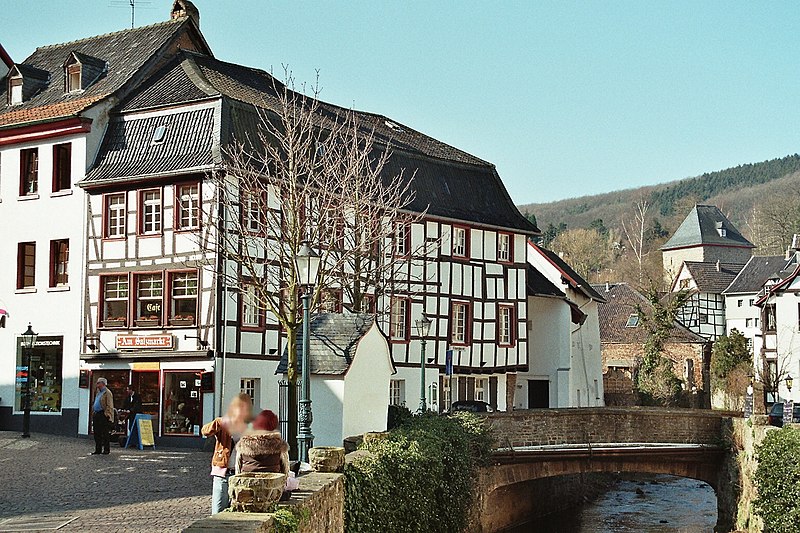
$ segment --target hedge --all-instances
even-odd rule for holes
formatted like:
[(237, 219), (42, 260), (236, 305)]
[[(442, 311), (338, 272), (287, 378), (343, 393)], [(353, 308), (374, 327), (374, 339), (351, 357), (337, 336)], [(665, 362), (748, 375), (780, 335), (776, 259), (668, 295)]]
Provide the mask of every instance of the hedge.
[(756, 511), (763, 519), (766, 531), (773, 533), (795, 533), (800, 531), (800, 430), (790, 426), (767, 432), (763, 441), (756, 449), (758, 464), (755, 474), (758, 496), (754, 503)]
[(474, 494), (474, 482), (478, 466), (486, 463), (492, 448), (492, 438), (482, 420), (474, 415), (463, 413), (448, 418), (431, 414), (415, 415), (389, 433), (385, 439), (368, 441), (361, 446), (372, 454), (360, 457), (345, 467), (345, 530), (349, 533), (400, 532), (457, 532), (466, 530)]

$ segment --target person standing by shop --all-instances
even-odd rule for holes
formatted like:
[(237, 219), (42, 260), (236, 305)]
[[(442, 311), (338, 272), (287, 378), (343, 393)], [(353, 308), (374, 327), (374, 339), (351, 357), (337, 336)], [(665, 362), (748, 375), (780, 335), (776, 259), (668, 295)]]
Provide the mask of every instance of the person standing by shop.
[(229, 507), (228, 484), (228, 476), (235, 474), (236, 457), (235, 446), (248, 427), (248, 423), (251, 417), (252, 401), (247, 394), (241, 393), (231, 401), (226, 416), (216, 418), (202, 427), (201, 432), (204, 437), (214, 436), (216, 440), (215, 448), (211, 463), (211, 474), (213, 478), (212, 499), (212, 509), (211, 514), (216, 514)]
[(130, 385), (126, 387), (126, 396), (123, 405), (123, 410), (127, 411), (127, 422), (128, 430), (130, 431), (133, 425), (136, 415), (142, 413), (142, 403), (140, 395), (132, 388), (134, 387)]
[(95, 450), (91, 455), (110, 454), (110, 434), (112, 427), (114, 416), (114, 409), (113, 394), (107, 386), (107, 380), (104, 378), (99, 378), (96, 383), (97, 389), (93, 406), (93, 428), (95, 444)]

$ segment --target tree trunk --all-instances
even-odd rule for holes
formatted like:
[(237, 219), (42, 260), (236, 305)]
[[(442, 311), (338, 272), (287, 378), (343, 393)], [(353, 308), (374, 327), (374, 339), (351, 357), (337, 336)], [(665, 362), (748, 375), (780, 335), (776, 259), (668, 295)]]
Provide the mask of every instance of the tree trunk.
[(298, 443), (297, 439), (298, 433), (298, 391), (297, 338), (297, 328), (287, 329), (287, 374), (288, 378), (287, 399), (287, 442), (290, 448), (289, 453), (291, 460), (298, 460)]

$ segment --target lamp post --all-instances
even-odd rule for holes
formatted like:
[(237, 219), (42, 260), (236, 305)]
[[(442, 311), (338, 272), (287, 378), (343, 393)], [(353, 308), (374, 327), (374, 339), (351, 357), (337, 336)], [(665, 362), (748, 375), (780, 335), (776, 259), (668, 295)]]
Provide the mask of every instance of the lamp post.
[(301, 385), (298, 418), (299, 423), (298, 438), (298, 456), (301, 461), (308, 462), (308, 451), (313, 445), (314, 436), (311, 431), (311, 425), (313, 420), (310, 391), (310, 364), (309, 360), (310, 334), (310, 305), (313, 292), (313, 286), (316, 281), (320, 264), (320, 256), (310, 246), (307, 242), (303, 242), (295, 259), (298, 282), (304, 289), (302, 297), (303, 313), (303, 334), (301, 368)]
[(420, 318), (415, 321), (416, 328), (421, 341), (420, 372), (420, 395), (419, 414), (423, 413), (427, 410), (426, 399), (426, 380), (425, 376), (426, 354), (426, 338), (429, 332), (432, 322), (423, 312)]
[(793, 383), (793, 379), (791, 375), (789, 375), (785, 378), (785, 382), (788, 392), (787, 397), (784, 403), (783, 423), (785, 424), (794, 422), (793, 410), (793, 401), (791, 395), (791, 391)]
[(30, 411), (31, 407), (30, 394), (31, 364), (31, 353), (36, 341), (38, 334), (33, 331), (30, 322), (27, 329), (21, 336), (22, 340), (23, 355), (25, 355), (25, 373), (26, 371), (23, 411), (23, 429), (22, 438), (30, 438)]

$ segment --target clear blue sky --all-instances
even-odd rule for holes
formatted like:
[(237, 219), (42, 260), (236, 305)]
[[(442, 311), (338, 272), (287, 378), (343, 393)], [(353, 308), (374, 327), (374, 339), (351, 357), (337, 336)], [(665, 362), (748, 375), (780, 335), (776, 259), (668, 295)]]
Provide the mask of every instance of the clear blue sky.
[[(215, 55), (221, 59), (278, 72), (287, 63), (299, 80), (312, 80), (319, 68), (324, 100), (383, 114), (494, 163), (516, 203), (539, 202), (661, 182), (800, 151), (800, 37), (800, 8), (796, 2), (694, 1), (437, 1), (316, 1), (194, 0), (201, 13), (201, 28)], [(120, 0), (1, 0), (0, 42), (18, 62), (38, 47), (129, 27), (131, 11)], [(137, 26), (167, 19), (172, 0), (149, 0), (137, 8)]]

